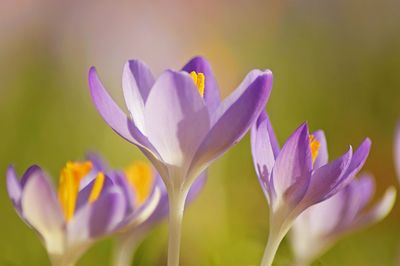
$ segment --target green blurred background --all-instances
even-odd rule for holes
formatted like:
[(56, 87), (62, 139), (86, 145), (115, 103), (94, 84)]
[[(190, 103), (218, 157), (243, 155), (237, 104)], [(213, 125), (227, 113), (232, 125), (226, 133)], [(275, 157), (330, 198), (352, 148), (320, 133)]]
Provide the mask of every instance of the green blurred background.
[[(60, 169), (67, 160), (81, 159), (87, 150), (98, 151), (115, 167), (121, 167), (142, 156), (137, 149), (116, 135), (97, 114), (88, 93), (87, 74), (89, 66), (95, 65), (102, 79), (113, 95), (122, 104), (121, 77), (123, 65), (127, 59), (140, 58), (149, 64), (157, 75), (165, 68), (179, 69), (191, 56), (200, 54), (208, 58), (214, 68), (223, 96), (228, 95), (251, 68), (270, 68), (274, 73), (274, 88), (267, 108), (281, 144), (302, 121), (307, 120), (313, 130), (321, 128), (326, 132), (331, 159), (344, 152), (349, 144), (358, 145), (366, 135), (374, 141), (372, 151), (364, 169), (375, 174), (378, 196), (388, 185), (397, 183), (392, 159), (394, 127), (400, 115), (400, 2), (396, 0), (350, 0), (328, 1), (307, 0), (239, 1), (129, 1), (98, 1), (0, 0), (0, 172), (4, 173), (8, 164), (13, 163), (20, 174), (33, 162), (42, 165), (56, 180)], [(208, 183), (198, 199), (188, 208), (185, 214), (181, 266), (217, 265), (258, 265), (267, 239), (268, 207), (253, 170), (248, 135), (242, 141), (211, 166)], [(368, 229), (347, 237), (317, 261), (314, 265), (400, 265), (400, 208), (397, 204), (386, 220)], [(37, 237), (16, 215), (7, 196), (3, 180), (0, 191), (0, 265), (48, 265), (48, 258)], [(164, 222), (150, 234), (139, 248), (134, 265), (165, 265), (167, 240), (167, 230)], [(95, 245), (77, 265), (107, 265), (111, 255), (112, 240), (107, 239)], [(285, 238), (276, 257), (275, 265), (289, 265), (291, 260), (290, 246)]]

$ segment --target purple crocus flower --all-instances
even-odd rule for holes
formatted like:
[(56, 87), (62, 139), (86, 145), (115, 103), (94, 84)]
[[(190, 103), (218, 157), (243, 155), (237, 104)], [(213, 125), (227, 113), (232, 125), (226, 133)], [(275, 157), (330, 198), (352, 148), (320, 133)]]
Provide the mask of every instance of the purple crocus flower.
[(295, 256), (295, 265), (300, 266), (304, 266), (309, 265), (343, 236), (372, 224), (381, 220), (390, 212), (394, 204), (396, 196), (396, 191), (394, 187), (389, 187), (383, 197), (372, 207), (366, 209), (366, 205), (371, 201), (374, 193), (375, 185), (371, 176), (367, 175), (363, 175), (357, 179), (353, 179), (351, 183), (335, 195), (328, 199), (309, 208), (300, 215), (294, 223), (291, 232), (291, 242)]
[(266, 196), (270, 209), (270, 217), (269, 238), (261, 266), (271, 265), (279, 244), (290, 228), (294, 220), (306, 209), (333, 196), (349, 183), (363, 165), (368, 155), (371, 143), (369, 139), (365, 140), (353, 154), (351, 146), (347, 152), (333, 161), (329, 162), (325, 136), (321, 130), (310, 134), (307, 124), (302, 124), (288, 139), (280, 150), (267, 114), (262, 113), (253, 127), (251, 135), (252, 153), (255, 167), (261, 186)]
[(272, 73), (268, 70), (264, 71), (258, 70), (251, 71), (235, 91), (223, 101), (220, 100), (218, 87), (210, 66), (206, 60), (200, 57), (195, 57), (186, 64), (181, 71), (166, 70), (156, 80), (148, 68), (143, 62), (136, 60), (129, 61), (124, 67), (122, 86), (129, 115), (122, 111), (109, 95), (99, 80), (95, 68), (91, 68), (89, 74), (89, 85), (92, 98), (99, 112), (110, 127), (126, 140), (136, 145), (148, 158), (153, 164), (165, 182), (169, 197), (170, 205), (170, 218), (168, 266), (174, 266), (179, 264), (179, 254), (181, 226), (185, 199), (190, 188), (196, 178), (216, 159), (242, 138), (264, 108), (268, 99), (272, 85)]
[(73, 265), (94, 241), (115, 231), (128, 214), (127, 212), (128, 200), (122, 188), (111, 178), (102, 172), (97, 171), (89, 160), (84, 162), (68, 162), (65, 167), (61, 170), (58, 191), (57, 193), (45, 172), (38, 166), (31, 166), (19, 180), (15, 170), (11, 165), (7, 171), (7, 188), (9, 196), (20, 218), (37, 233), (46, 249), (53, 265)]

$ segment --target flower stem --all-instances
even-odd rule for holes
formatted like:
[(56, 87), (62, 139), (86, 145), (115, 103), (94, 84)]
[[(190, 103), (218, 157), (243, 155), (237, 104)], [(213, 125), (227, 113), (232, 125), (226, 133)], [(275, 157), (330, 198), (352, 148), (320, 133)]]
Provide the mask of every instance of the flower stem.
[(187, 190), (173, 190), (168, 192), (169, 202), (169, 231), (168, 254), (168, 266), (179, 266), (180, 247), (181, 237), (181, 231), (185, 202), (187, 194)]
[(270, 231), (270, 235), (269, 236), (267, 245), (265, 249), (261, 264), (259, 265), (262, 266), (271, 266), (279, 246), (284, 236), (285, 235), (281, 236), (278, 234), (274, 234), (274, 233)]
[(142, 233), (138, 232), (126, 232), (126, 233), (117, 237), (114, 250), (113, 259), (113, 265), (118, 266), (130, 266), (134, 258), (134, 256), (138, 247), (141, 242), (143, 235)]

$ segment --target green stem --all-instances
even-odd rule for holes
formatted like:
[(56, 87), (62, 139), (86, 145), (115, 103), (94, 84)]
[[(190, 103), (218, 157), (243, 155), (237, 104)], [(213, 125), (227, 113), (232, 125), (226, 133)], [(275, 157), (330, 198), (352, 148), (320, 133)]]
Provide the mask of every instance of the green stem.
[(180, 247), (182, 223), (184, 210), (185, 202), (187, 194), (187, 190), (181, 189), (176, 190), (172, 189), (168, 194), (169, 200), (169, 231), (168, 254), (168, 266), (179, 266)]

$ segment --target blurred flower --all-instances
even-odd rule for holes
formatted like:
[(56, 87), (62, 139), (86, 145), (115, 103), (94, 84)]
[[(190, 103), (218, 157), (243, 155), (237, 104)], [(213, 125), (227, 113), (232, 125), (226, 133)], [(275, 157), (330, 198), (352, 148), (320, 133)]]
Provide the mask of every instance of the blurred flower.
[(296, 217), (309, 207), (333, 196), (347, 185), (364, 164), (370, 149), (370, 140), (366, 138), (353, 155), (351, 145), (347, 153), (335, 160), (328, 163), (328, 156), (325, 136), (322, 131), (316, 131), (310, 135), (307, 124), (302, 124), (288, 139), (280, 151), (278, 144), (267, 115), (262, 113), (253, 127), (251, 136), (252, 152), (255, 168), (262, 188), (266, 196), (270, 208), (270, 222), (268, 242), (261, 265), (271, 265), (276, 252), (281, 241), (288, 231)]
[(178, 265), (179, 261), (180, 231), (185, 199), (190, 188), (197, 176), (202, 172), (216, 159), (242, 138), (257, 117), (264, 108), (269, 96), (272, 84), (272, 73), (268, 71), (252, 70), (235, 91), (224, 101), (220, 101), (218, 86), (207, 61), (200, 57), (195, 57), (181, 71), (166, 70), (156, 81), (146, 65), (140, 61), (134, 60), (129, 62), (125, 65), (123, 77), (123, 90), (126, 104), (131, 116), (126, 115), (111, 98), (101, 83), (94, 68), (89, 69), (89, 84), (92, 97), (99, 112), (105, 120), (117, 133), (130, 142), (138, 146), (154, 165), (165, 182), (169, 197), (170, 205), (170, 232), (168, 266)]
[(7, 188), (9, 196), (18, 214), (40, 237), (48, 253), (53, 265), (73, 265), (95, 240), (114, 232), (127, 215), (128, 200), (121, 186), (115, 183), (112, 178), (97, 170), (91, 161), (83, 162), (68, 162), (65, 167), (61, 170), (57, 195), (48, 177), (40, 167), (35, 165), (30, 167), (18, 181), (14, 167), (10, 166), (7, 171)]
[(394, 187), (388, 188), (384, 196), (372, 208), (365, 208), (372, 198), (375, 187), (372, 177), (368, 175), (364, 175), (357, 179), (353, 179), (351, 183), (335, 195), (324, 201), (311, 207), (302, 213), (296, 220), (291, 231), (291, 242), (295, 256), (295, 265), (302, 266), (309, 265), (318, 257), (343, 236), (354, 231), (359, 230), (365, 227), (381, 220), (390, 212), (394, 204), (396, 196), (396, 191)]
[(396, 128), (394, 144), (394, 152), (395, 166), (398, 179), (400, 182), (400, 121), (399, 121)]

